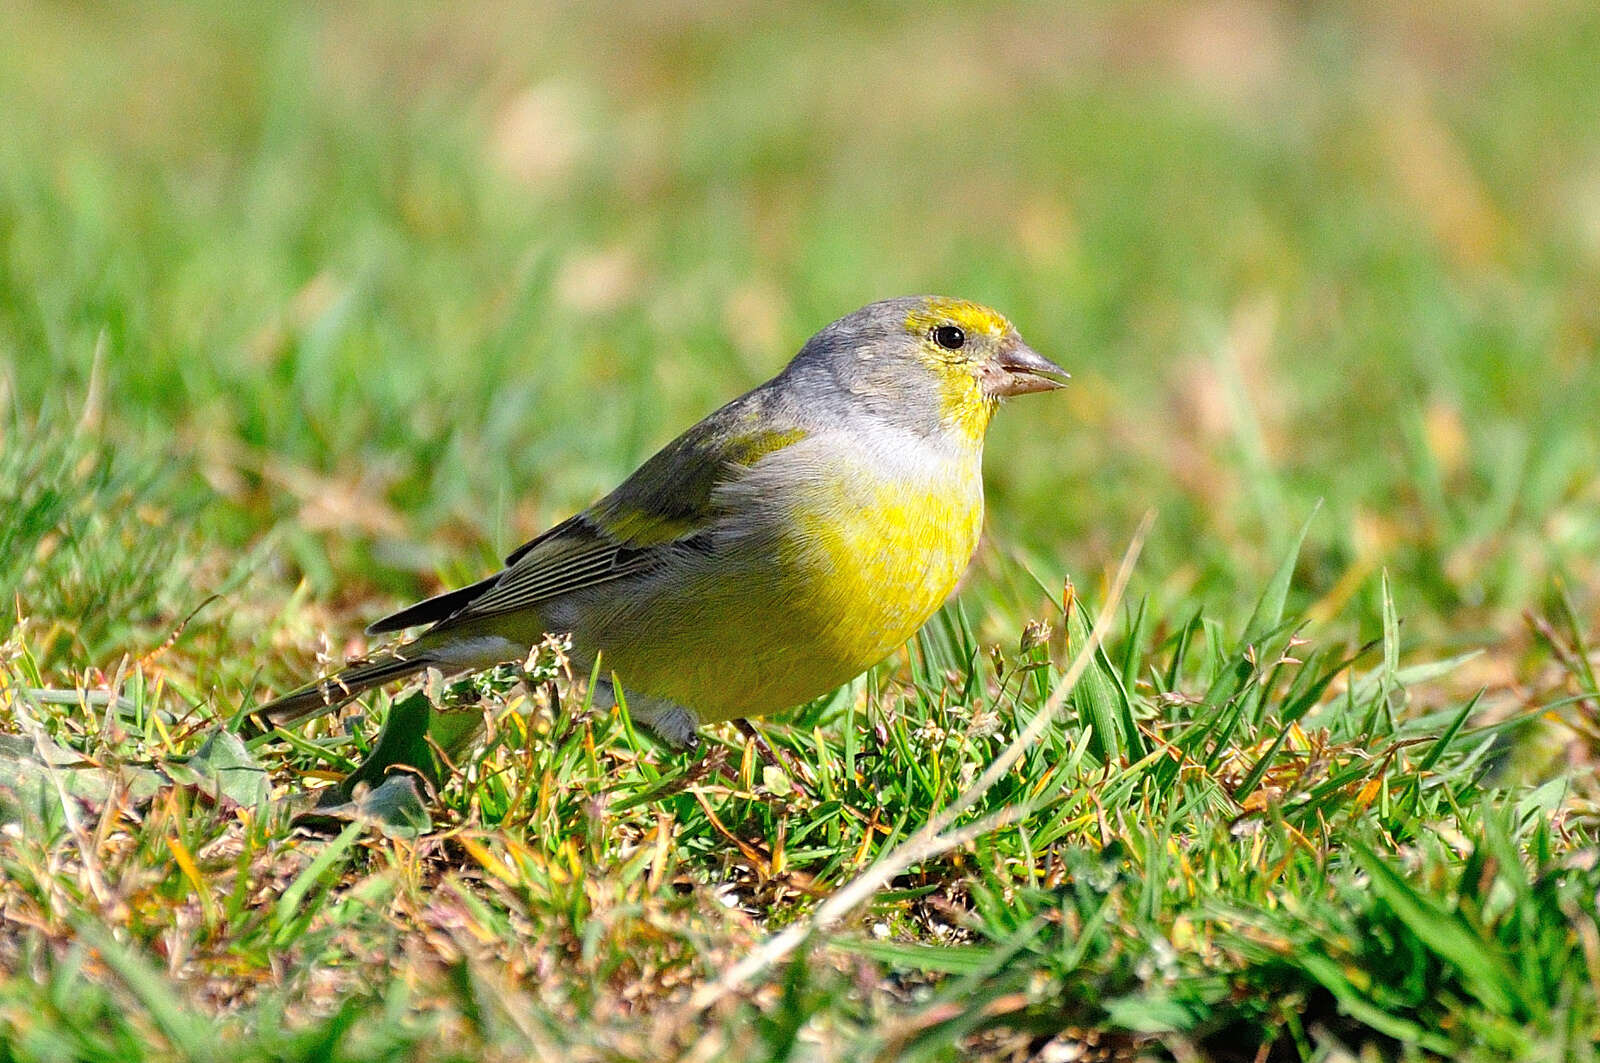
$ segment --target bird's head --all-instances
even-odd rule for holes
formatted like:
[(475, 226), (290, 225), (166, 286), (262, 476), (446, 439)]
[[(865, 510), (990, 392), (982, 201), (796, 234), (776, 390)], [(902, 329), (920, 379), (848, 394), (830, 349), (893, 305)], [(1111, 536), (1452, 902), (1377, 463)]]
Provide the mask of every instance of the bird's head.
[(948, 297), (918, 296), (875, 302), (829, 325), (810, 340), (795, 361), (797, 366), (823, 370), (857, 402), (884, 418), (927, 435), (946, 433), (957, 439), (980, 441), (999, 402), (1006, 397), (1062, 387), (1068, 373), (1027, 346), (1010, 322), (994, 310), (973, 302)]

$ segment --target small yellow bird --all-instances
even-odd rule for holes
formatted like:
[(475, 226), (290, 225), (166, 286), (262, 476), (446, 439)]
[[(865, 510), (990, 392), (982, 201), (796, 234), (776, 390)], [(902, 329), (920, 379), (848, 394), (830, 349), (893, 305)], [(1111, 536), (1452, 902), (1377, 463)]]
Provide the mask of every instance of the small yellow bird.
[[(978, 545), (983, 513), (981, 458), (986, 428), (1001, 398), (1060, 387), (1067, 373), (1026, 345), (1006, 318), (982, 305), (947, 297), (908, 297), (874, 303), (832, 323), (810, 339), (781, 374), (700, 421), (657, 453), (605, 498), (515, 550), (497, 575), (408, 607), (369, 626), (369, 635), (431, 625), (412, 641), (259, 707), (256, 716), (277, 725), (325, 712), (372, 688), (432, 667), (459, 674), (523, 659), (545, 633), (571, 633), (574, 663), (587, 673), (599, 657), (602, 673), (620, 682), (631, 714), (673, 745), (693, 745), (698, 725), (765, 714), (809, 701), (859, 675), (902, 645), (950, 595)], [(596, 704), (610, 706), (616, 694), (608, 678), (595, 693)]]

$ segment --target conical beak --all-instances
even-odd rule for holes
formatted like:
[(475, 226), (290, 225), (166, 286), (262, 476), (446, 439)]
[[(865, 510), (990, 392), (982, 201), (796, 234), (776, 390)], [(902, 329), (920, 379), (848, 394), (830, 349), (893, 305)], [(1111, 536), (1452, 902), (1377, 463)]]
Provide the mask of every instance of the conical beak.
[(986, 374), (986, 389), (991, 395), (1005, 397), (1060, 388), (1070, 376), (1067, 372), (1018, 339), (1005, 345), (991, 363), (993, 372)]

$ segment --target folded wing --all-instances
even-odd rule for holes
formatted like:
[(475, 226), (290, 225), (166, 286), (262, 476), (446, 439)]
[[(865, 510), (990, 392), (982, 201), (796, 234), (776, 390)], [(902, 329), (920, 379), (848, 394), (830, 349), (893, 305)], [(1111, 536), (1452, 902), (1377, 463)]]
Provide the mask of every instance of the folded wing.
[(451, 623), (513, 612), (583, 589), (647, 571), (681, 548), (711, 549), (710, 531), (723, 516), (716, 502), (715, 486), (735, 478), (765, 456), (805, 438), (804, 428), (772, 407), (764, 390), (757, 390), (721, 409), (663, 448), (615, 490), (586, 511), (559, 524), (509, 554), (503, 571), (475, 584), (435, 596), (375, 622), (367, 630), (374, 635), (420, 625)]

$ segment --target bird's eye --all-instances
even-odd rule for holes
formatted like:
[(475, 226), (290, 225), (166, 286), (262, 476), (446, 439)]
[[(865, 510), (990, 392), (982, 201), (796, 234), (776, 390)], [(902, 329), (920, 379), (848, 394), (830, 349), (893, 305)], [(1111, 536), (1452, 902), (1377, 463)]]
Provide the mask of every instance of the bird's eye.
[(932, 337), (937, 344), (944, 349), (953, 351), (961, 349), (964, 345), (966, 338), (962, 329), (952, 325), (943, 325), (933, 329)]

